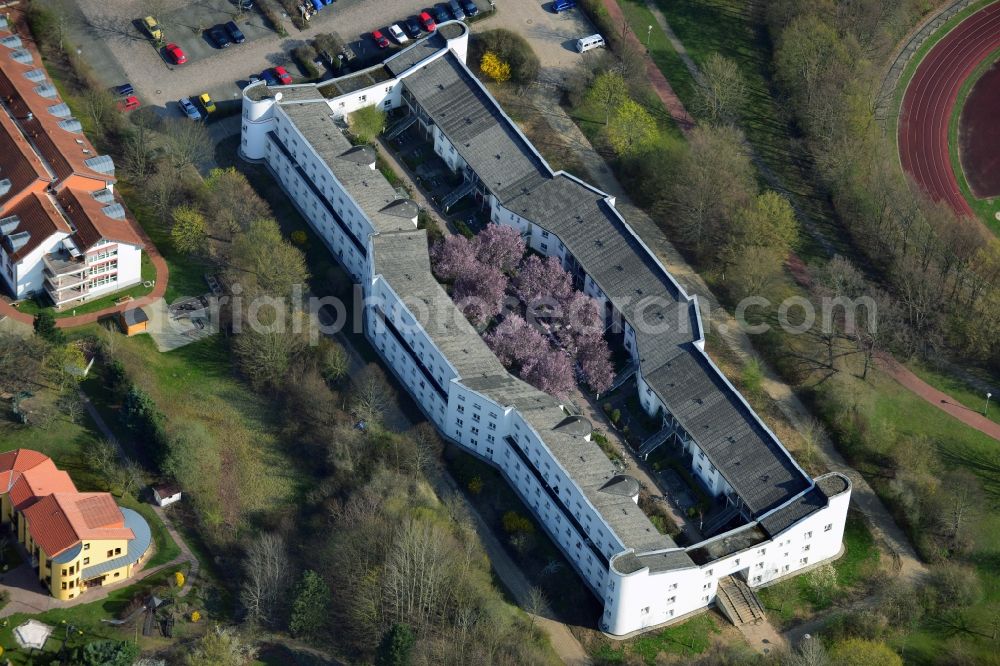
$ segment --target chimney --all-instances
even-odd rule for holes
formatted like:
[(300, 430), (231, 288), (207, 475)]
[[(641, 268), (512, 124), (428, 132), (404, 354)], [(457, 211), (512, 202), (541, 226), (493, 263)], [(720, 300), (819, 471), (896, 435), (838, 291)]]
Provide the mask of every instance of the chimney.
[(29, 122), (33, 120), (33, 113), (29, 111), (27, 114), (26, 118), (26, 122), (27, 120)]

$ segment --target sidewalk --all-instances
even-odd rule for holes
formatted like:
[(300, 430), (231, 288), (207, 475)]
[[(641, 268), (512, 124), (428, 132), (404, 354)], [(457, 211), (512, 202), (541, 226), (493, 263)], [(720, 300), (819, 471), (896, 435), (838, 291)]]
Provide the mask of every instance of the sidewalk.
[[(959, 403), (948, 395), (936, 389), (925, 382), (891, 356), (883, 353), (878, 356), (879, 367), (900, 384), (930, 404), (980, 432), (1000, 441), (1000, 425), (974, 410)], [(1000, 399), (995, 407), (1000, 409)]]

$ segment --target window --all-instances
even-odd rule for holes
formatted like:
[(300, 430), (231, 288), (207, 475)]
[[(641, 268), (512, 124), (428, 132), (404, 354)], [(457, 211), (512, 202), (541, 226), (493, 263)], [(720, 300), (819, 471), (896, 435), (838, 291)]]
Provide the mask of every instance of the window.
[[(108, 550), (107, 553), (107, 557), (110, 558), (113, 556), (113, 550)], [(72, 574), (72, 571), (71, 572)]]
[(763, 569), (764, 567), (764, 563), (762, 562), (758, 563), (757, 563), (755, 568), (758, 569)]
[(753, 582), (756, 583), (760, 583), (762, 580), (762, 576), (760, 575), (758, 575), (753, 577)]
[(494, 436), (488, 434), (486, 438), (488, 442), (493, 443), (495, 440)]
[(473, 427), (472, 426), (471, 431), (473, 435), (477, 435), (479, 434), (479, 430), (477, 427)]
[(706, 595), (702, 597), (702, 601), (706, 603), (709, 601), (710, 597), (709, 595)]
[(497, 414), (493, 412), (489, 412), (489, 416), (491, 419), (495, 419), (497, 418)]
[(674, 603), (676, 600), (676, 596), (672, 596), (667, 599), (667, 603), (670, 604)]
[(456, 424), (457, 426), (462, 427), (464, 424), (463, 420), (459, 418), (456, 419)]
[(678, 586), (678, 584), (677, 583), (673, 583), (667, 588), (670, 590), (676, 590)]
[(824, 531), (827, 532), (831, 531), (833, 526), (831, 525), (833, 524), (828, 524), (824, 527)]
[(115, 572), (114, 575), (114, 577), (119, 577), (120, 573), (121, 572)]
[(119, 547), (120, 548), (115, 548), (115, 555), (120, 555), (121, 553), (121, 548)]
[(458, 405), (457, 408), (457, 412), (460, 413), (464, 413), (464, 406), (462, 405)]
[(89, 542), (83, 544), (83, 550), (89, 550), (90, 546)]
[(481, 419), (480, 414), (476, 413), (475, 412), (472, 416), (474, 422), (479, 422)]
[(808, 552), (810, 549), (810, 545), (806, 544), (808, 545), (804, 545), (802, 549), (802, 552)]
[(711, 583), (709, 582), (710, 583), (705, 583), (703, 586), (703, 590), (707, 590), (711, 588)]
[(766, 554), (766, 548), (761, 548), (760, 550), (759, 548), (758, 554), (762, 556)]
[(64, 580), (61, 584), (61, 588), (62, 590), (66, 590), (67, 588), (67, 582), (65, 581)]
[(88, 565), (90, 563), (90, 559), (91, 558), (87, 557), (83, 559), (83, 563), (84, 565)]
[(808, 558), (806, 557), (802, 558), (799, 560), (800, 565), (804, 565), (808, 564)]
[(460, 393), (457, 397), (460, 402), (464, 402), (465, 400), (465, 396), (461, 394)]
[(813, 534), (812, 531), (808, 531), (810, 532), (806, 532), (804, 536), (805, 539), (811, 539)]
[(543, 230), (541, 233), (542, 237), (544, 238), (548, 238), (549, 236), (549, 232)]
[(496, 429), (496, 424), (491, 422), (489, 423), (488, 424), (488, 429), (491, 430), (495, 431)]
[(790, 565), (787, 564), (783, 566), (782, 571), (784, 572), (788, 572), (790, 569)]
[(641, 615), (646, 615), (649, 613), (650, 609), (648, 606), (641, 609)]
[(359, 101), (362, 102), (366, 102), (367, 100), (367, 95), (359, 95)]
[(712, 576), (713, 572), (713, 569), (710, 569), (705, 572), (705, 576), (707, 577)]

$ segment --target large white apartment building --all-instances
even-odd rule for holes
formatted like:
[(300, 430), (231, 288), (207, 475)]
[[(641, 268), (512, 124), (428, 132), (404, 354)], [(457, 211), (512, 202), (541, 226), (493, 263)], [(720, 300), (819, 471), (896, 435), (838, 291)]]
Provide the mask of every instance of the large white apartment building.
[[(242, 157), (266, 164), (331, 251), (364, 288), (365, 333), (441, 434), (499, 468), (604, 607), (599, 627), (618, 636), (660, 625), (717, 603), (735, 622), (746, 621), (761, 611), (751, 590), (838, 556), (851, 492), (848, 478), (834, 472), (814, 480), (805, 473), (707, 356), (696, 298), (687, 295), (615, 209), (613, 198), (564, 172), (554, 172), (464, 64), (469, 29), (453, 21), (376, 67), (325, 83), (271, 87), (260, 81), (243, 90)], [(651, 416), (662, 418), (663, 430), (656, 443), (669, 440), (689, 453), (691, 469), (723, 506), (705, 541), (683, 548), (657, 530), (637, 505), (639, 483), (619, 473), (591, 437), (592, 425), (546, 394), (508, 373), (431, 274), (426, 233), (417, 229), (417, 206), (397, 193), (376, 169), (373, 150), (350, 145), (336, 122), (346, 113), (366, 105), (406, 110), (405, 124), (416, 128), (464, 181), (456, 195), (473, 196), (490, 211), (493, 222), (517, 227), (536, 252), (559, 257), (585, 292), (601, 301), (633, 359), (641, 403)]]

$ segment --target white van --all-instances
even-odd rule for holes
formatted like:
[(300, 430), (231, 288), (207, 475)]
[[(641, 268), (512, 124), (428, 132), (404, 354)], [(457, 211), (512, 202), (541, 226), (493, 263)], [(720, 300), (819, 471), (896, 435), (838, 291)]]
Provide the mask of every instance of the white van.
[(599, 34), (595, 34), (590, 36), (579, 39), (576, 44), (577, 51), (581, 53), (597, 48), (601, 48), (605, 47), (605, 39)]

